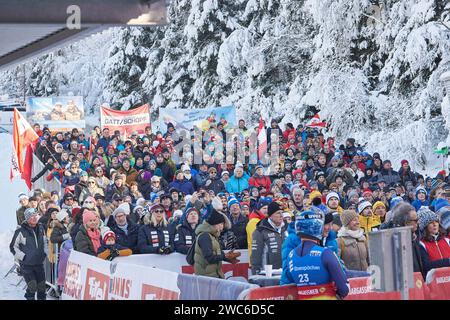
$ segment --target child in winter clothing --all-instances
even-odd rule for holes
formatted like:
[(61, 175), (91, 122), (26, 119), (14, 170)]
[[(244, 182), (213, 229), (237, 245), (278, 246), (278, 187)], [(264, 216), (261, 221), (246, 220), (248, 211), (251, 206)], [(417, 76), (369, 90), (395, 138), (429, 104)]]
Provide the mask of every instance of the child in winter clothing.
[(132, 254), (132, 250), (121, 245), (116, 243), (116, 237), (114, 232), (110, 230), (106, 229), (102, 236), (102, 246), (98, 249), (97, 256), (102, 259), (111, 261), (118, 256), (128, 256)]

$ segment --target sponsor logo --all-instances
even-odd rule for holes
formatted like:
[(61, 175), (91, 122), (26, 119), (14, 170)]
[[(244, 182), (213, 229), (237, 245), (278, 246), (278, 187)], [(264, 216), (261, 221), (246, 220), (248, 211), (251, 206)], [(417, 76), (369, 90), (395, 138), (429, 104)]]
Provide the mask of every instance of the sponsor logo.
[(131, 291), (132, 281), (131, 279), (122, 278), (118, 277), (113, 277), (115, 278), (110, 279), (109, 286), (109, 294), (110, 300), (128, 299), (130, 296)]
[(362, 287), (351, 288), (349, 294), (349, 295), (353, 295), (364, 294), (372, 292), (372, 288), (369, 286), (364, 286)]
[(81, 295), (82, 287), (80, 271), (81, 271), (81, 265), (68, 261), (66, 269), (66, 275), (64, 281), (63, 294), (73, 298), (79, 300), (81, 299)]
[(84, 296), (84, 300), (108, 300), (109, 282), (110, 279), (109, 276), (95, 271), (88, 268), (87, 270), (85, 288)]
[(141, 296), (141, 300), (177, 300), (178, 298), (178, 293), (174, 291), (167, 289), (146, 284), (142, 284)]

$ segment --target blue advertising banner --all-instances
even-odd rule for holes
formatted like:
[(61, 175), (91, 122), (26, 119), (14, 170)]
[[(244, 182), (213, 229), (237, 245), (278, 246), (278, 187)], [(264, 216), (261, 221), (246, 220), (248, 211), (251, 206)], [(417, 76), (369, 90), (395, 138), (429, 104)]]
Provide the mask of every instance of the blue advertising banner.
[(30, 124), (39, 123), (42, 127), (46, 126), (52, 131), (70, 131), (72, 128), (85, 129), (85, 117), (83, 99), (81, 96), (68, 96), (66, 97), (31, 97), (27, 98), (27, 109), (26, 116)]
[(237, 125), (236, 116), (236, 110), (234, 106), (226, 106), (220, 107), (198, 109), (185, 109), (163, 108), (159, 108), (159, 127), (161, 132), (164, 133), (167, 131), (167, 124), (172, 123), (176, 129), (182, 129), (189, 130), (196, 126), (204, 131), (209, 129), (210, 123), (217, 123), (222, 122), (225, 129), (228, 125), (234, 127)]

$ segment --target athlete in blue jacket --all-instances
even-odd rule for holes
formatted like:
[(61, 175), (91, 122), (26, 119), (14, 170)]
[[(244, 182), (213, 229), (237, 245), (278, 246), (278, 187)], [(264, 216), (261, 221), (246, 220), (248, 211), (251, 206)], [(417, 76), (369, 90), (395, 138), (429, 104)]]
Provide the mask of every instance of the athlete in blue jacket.
[(304, 211), (296, 218), (296, 230), (298, 235), (301, 239), (301, 244), (289, 253), (287, 261), (287, 265), (283, 266), (283, 271), (281, 284), (288, 284), (293, 283), (297, 284), (299, 297), (301, 299), (328, 299), (343, 298), (348, 295), (349, 289), (347, 282), (347, 278), (343, 269), (340, 264), (338, 259), (331, 249), (320, 246), (323, 231), (324, 219), (323, 212), (315, 211)]

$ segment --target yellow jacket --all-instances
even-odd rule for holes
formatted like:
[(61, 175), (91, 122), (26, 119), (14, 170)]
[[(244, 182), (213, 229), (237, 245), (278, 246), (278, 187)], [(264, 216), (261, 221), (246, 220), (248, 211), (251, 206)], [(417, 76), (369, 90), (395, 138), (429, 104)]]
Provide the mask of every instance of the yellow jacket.
[(368, 238), (368, 234), (369, 232), (379, 230), (381, 224), (380, 217), (378, 216), (374, 216), (374, 215), (367, 217), (360, 215), (359, 216), (359, 220), (360, 226), (364, 231), (366, 238)]
[(262, 220), (255, 212), (252, 212), (249, 216), (249, 221), (246, 226), (246, 228), (248, 247), (249, 264), (250, 266), (252, 247), (252, 243), (253, 233), (256, 229), (256, 226), (258, 222)]

